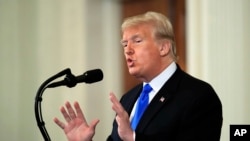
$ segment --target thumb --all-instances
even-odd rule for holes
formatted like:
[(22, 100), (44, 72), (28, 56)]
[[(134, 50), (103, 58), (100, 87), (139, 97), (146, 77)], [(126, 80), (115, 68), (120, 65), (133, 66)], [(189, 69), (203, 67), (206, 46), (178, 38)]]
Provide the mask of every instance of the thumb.
[(90, 124), (90, 128), (94, 129), (95, 131), (96, 126), (99, 122), (99, 119), (97, 119), (93, 120)]

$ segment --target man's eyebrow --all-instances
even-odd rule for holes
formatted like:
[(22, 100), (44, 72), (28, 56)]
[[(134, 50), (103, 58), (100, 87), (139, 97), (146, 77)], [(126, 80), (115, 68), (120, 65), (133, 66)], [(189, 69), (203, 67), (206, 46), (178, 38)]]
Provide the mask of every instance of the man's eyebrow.
[(123, 44), (129, 42), (126, 40), (121, 40), (120, 43)]
[(134, 40), (137, 38), (141, 38), (141, 36), (137, 34), (133, 36), (132, 35), (131, 39)]
[(123, 40), (123, 39), (119, 42), (123, 43), (128, 42), (128, 40), (133, 40), (137, 38), (140, 38), (140, 35), (136, 34), (134, 35), (127, 40)]

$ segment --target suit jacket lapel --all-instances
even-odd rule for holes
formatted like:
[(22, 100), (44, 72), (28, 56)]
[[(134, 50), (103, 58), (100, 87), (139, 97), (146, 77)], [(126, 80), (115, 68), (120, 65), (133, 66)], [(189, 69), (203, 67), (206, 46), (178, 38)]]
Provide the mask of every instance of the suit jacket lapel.
[(133, 108), (133, 107), (136, 101), (139, 96), (142, 89), (143, 84), (142, 83), (136, 86), (136, 87), (126, 94), (124, 95), (124, 99), (127, 99), (125, 100), (121, 99), (121, 102), (124, 107), (124, 108), (130, 116), (131, 113)]
[(160, 90), (155, 96), (144, 113), (138, 125), (136, 130), (141, 131), (146, 128), (147, 125), (151, 120), (154, 116), (156, 114), (159, 112), (163, 105), (167, 104), (175, 92), (177, 88), (179, 80), (180, 80), (181, 75), (180, 75), (182, 71), (181, 71), (179, 67), (177, 67), (177, 69), (175, 73), (171, 77), (164, 85)]

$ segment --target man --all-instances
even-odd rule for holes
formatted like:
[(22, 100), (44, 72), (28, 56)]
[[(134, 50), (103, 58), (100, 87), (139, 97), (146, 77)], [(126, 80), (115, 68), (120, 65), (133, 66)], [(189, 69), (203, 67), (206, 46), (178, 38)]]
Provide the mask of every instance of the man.
[[(119, 102), (113, 93), (110, 94), (110, 99), (112, 103), (112, 109), (117, 113), (113, 125), (113, 129), (111, 134), (107, 140), (110, 141), (147, 141), (145, 140), (156, 141), (219, 141), (220, 137), (222, 122), (222, 105), (217, 95), (211, 86), (207, 83), (193, 77), (182, 71), (176, 63), (176, 51), (173, 28), (169, 20), (162, 14), (154, 12), (147, 12), (147, 13), (126, 19), (122, 25), (122, 38), (121, 42), (123, 47), (129, 73), (143, 82), (133, 88), (124, 95)], [(95, 128), (100, 120), (94, 120), (88, 125), (78, 103), (74, 103), (75, 112), (68, 101), (65, 105), (66, 108), (62, 107), (61, 111), (68, 124), (63, 123), (56, 118), (54, 119), (55, 123), (63, 129), (69, 141), (91, 141), (95, 133)], [(144, 97), (144, 87), (149, 86), (149, 91)], [(139, 112), (139, 107), (145, 108)]]

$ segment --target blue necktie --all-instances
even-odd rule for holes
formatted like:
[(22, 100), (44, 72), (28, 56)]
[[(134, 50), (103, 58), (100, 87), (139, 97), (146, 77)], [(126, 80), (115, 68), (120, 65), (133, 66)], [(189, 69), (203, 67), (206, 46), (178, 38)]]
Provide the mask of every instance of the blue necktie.
[(149, 94), (152, 89), (150, 85), (148, 84), (146, 84), (143, 88), (142, 93), (140, 95), (139, 99), (137, 103), (136, 110), (133, 118), (131, 122), (131, 126), (134, 131), (135, 131), (136, 128), (138, 123), (139, 123), (140, 119), (148, 105), (149, 99)]

